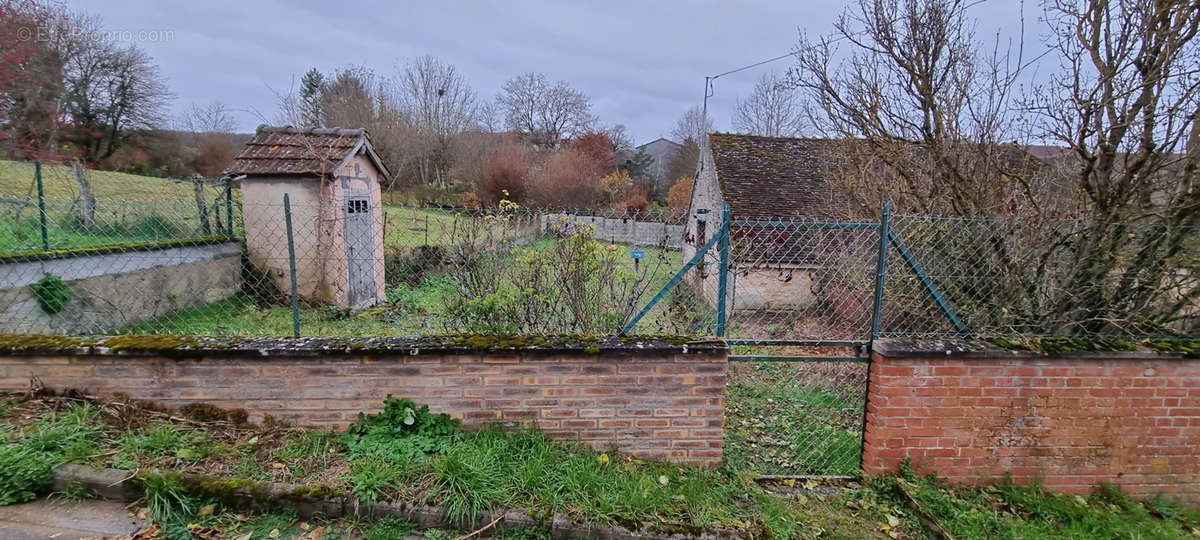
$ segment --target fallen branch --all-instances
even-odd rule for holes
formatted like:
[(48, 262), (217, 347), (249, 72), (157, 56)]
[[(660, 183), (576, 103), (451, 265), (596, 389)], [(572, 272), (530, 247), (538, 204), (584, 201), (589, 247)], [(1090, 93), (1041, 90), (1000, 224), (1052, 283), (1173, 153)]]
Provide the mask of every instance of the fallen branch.
[(471, 538), (493, 527), (500, 521), (504, 518), (505, 514), (501, 511), (498, 516), (489, 523), (481, 528), (477, 530), (466, 535), (460, 536), (454, 540), (466, 540)]
[(900, 491), (909, 507), (917, 513), (924, 526), (928, 529), (933, 532), (936, 537), (942, 540), (956, 540), (953, 536), (939, 523), (934, 515), (915, 497), (910, 488), (910, 484), (902, 479), (898, 479), (897, 485), (900, 487)]

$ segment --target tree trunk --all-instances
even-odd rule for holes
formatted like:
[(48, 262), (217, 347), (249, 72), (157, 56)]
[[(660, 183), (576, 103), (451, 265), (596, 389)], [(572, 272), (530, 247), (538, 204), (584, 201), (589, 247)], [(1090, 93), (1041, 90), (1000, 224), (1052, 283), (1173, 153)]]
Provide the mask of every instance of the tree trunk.
[(82, 224), (86, 230), (94, 226), (94, 217), (96, 201), (88, 175), (87, 170), (79, 160), (72, 160), (72, 167), (76, 181), (79, 187), (81, 206), (81, 216)]
[(201, 230), (203, 235), (211, 235), (211, 230), (205, 198), (203, 179), (197, 178), (193, 180), (195, 199), (198, 210), (198, 216)]

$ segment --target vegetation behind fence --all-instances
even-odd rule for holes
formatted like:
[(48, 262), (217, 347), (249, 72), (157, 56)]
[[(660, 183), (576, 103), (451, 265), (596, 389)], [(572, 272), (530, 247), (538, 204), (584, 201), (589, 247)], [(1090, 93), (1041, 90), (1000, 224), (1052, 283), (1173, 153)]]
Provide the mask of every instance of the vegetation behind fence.
[[(775, 341), (861, 341), (873, 335), (922, 337), (1089, 336), (1197, 336), (1200, 237), (1194, 229), (1163, 230), (1129, 225), (1123, 234), (1145, 236), (1127, 245), (1156, 245), (1157, 251), (1130, 251), (1114, 240), (1115, 271), (1093, 276), (1072, 265), (1073, 238), (1090, 233), (1087, 224), (1074, 222), (1033, 229), (1012, 221), (909, 215), (888, 216), (887, 239), (882, 239), (880, 221), (731, 220), (726, 262), (717, 243), (696, 236), (683, 214), (592, 210), (545, 211), (508, 205), (489, 209), (449, 209), (349, 203), (243, 204), (224, 198), (234, 188), (206, 182), (207, 197), (191, 200), (95, 201), (90, 221), (82, 218), (79, 198), (5, 198), (0, 209), (0, 329), (24, 333), (160, 333), (213, 335), (293, 335), (301, 335), (522, 334), (609, 334), (622, 332), (700, 335), (714, 334), (719, 313), (717, 284), (726, 273), (726, 337), (751, 344)], [(886, 246), (882, 280), (878, 279), (881, 248)]]

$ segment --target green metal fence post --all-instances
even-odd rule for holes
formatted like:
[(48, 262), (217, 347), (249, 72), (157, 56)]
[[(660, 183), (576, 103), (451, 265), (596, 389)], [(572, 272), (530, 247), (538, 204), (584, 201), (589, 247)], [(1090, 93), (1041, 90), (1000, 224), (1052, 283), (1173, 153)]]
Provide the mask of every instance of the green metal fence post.
[(890, 203), (885, 203), (882, 209), (880, 221), (880, 240), (877, 261), (877, 268), (874, 292), (872, 317), (871, 338), (873, 340), (879, 337), (881, 329), (882, 305), (886, 273), (886, 262), (890, 232), (890, 222), (891, 208)]
[(286, 192), (283, 199), (287, 239), (288, 244), (289, 266), (291, 290), (293, 328), (293, 334), (296, 338), (300, 337), (299, 302), (295, 250), (293, 232), (292, 217), (289, 196)]
[(725, 337), (727, 312), (727, 286), (729, 267), (729, 249), (730, 207), (725, 202), (722, 207), (722, 220), (719, 235), (719, 263), (717, 308), (716, 337)]
[(49, 250), (47, 218), (43, 186), (42, 171), (42, 165), (40, 161), (35, 161), (35, 175), (38, 199), (38, 203), (40, 228), (43, 249)]
[(226, 228), (226, 233), (231, 236), (233, 235), (233, 213), (232, 190), (232, 177), (226, 177), (225, 182), (226, 216), (227, 227)]

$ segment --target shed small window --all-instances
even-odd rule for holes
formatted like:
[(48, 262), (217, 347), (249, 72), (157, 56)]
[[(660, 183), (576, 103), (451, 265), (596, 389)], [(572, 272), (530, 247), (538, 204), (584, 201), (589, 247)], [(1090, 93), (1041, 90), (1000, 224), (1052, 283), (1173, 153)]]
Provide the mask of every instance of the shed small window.
[(369, 212), (368, 201), (360, 199), (347, 200), (347, 214), (356, 214), (367, 213)]

